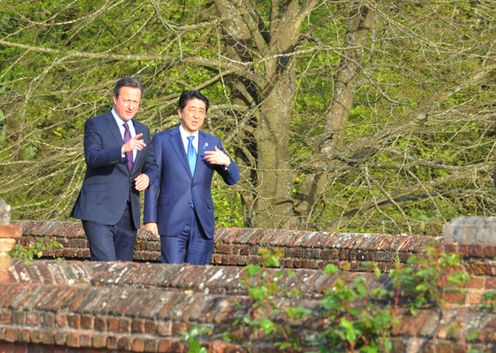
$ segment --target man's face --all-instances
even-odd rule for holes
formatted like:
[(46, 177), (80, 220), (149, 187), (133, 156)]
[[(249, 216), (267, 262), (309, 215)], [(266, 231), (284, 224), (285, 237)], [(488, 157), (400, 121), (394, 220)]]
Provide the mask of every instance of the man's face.
[(189, 133), (193, 133), (199, 130), (203, 125), (206, 114), (206, 106), (204, 102), (198, 99), (194, 98), (189, 100), (186, 105), (182, 110), (178, 110), (179, 115), (181, 119), (181, 124), (185, 130)]
[(120, 88), (120, 92), (118, 97), (113, 97), (114, 104), (114, 108), (118, 116), (125, 122), (133, 119), (138, 112), (140, 107), (141, 95), (141, 90), (138, 88), (125, 86)]

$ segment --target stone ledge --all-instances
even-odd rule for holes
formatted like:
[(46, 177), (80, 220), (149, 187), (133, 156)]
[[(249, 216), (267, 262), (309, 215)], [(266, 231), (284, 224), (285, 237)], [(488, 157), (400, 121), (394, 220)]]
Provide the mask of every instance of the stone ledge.
[(477, 244), (483, 246), (496, 246), (496, 217), (489, 217), (475, 216), (473, 217), (462, 217), (453, 219), (444, 225), (443, 234), (446, 244), (453, 244), (470, 245)]

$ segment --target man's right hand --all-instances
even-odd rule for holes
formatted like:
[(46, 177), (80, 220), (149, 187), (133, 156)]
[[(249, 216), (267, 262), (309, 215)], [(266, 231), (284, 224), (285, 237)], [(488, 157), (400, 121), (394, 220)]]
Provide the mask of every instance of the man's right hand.
[(143, 136), (143, 133), (139, 133), (133, 137), (126, 143), (122, 146), (121, 151), (122, 155), (133, 150), (142, 150), (146, 147), (146, 143), (140, 138)]
[(145, 230), (149, 233), (158, 237), (159, 237), (158, 227), (157, 223), (147, 223), (143, 226), (145, 226)]

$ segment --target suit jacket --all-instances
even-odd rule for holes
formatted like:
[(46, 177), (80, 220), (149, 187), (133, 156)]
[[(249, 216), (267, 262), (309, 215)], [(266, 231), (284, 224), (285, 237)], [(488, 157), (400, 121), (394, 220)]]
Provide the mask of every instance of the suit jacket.
[(121, 156), (121, 148), (124, 143), (122, 136), (111, 111), (104, 114), (90, 119), (84, 124), (84, 149), (87, 168), (82, 187), (77, 200), (71, 213), (72, 217), (84, 220), (93, 221), (111, 225), (117, 224), (122, 215), (131, 190), (131, 207), (134, 224), (138, 229), (140, 224), (140, 210), (139, 193), (134, 186), (134, 180), (142, 171), (149, 176), (151, 182), (157, 176), (157, 168), (150, 146), (150, 136), (148, 128), (133, 118), (136, 134), (143, 133), (143, 139), (147, 146), (142, 150), (137, 152), (132, 171), (128, 170), (126, 158)]
[(222, 166), (212, 165), (204, 160), (204, 153), (208, 150), (214, 150), (215, 146), (224, 151), (221, 141), (215, 136), (199, 131), (197, 160), (194, 177), (191, 176), (187, 157), (178, 127), (161, 132), (155, 136), (152, 143), (154, 156), (158, 166), (158, 178), (150, 186), (145, 195), (144, 223), (154, 222), (158, 224), (159, 234), (165, 236), (177, 235), (183, 230), (184, 226), (189, 220), (191, 207), (193, 205), (206, 236), (212, 238), (214, 234), (214, 210), (211, 192), (211, 182), (214, 170), (220, 174), (226, 184), (233, 185), (239, 180), (239, 169), (233, 160), (227, 170)]

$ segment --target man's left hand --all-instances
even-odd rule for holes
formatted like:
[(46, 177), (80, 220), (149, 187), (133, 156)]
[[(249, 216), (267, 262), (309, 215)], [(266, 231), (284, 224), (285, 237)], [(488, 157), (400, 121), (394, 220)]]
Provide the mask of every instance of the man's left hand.
[(149, 178), (146, 174), (142, 173), (135, 178), (135, 187), (138, 191), (142, 191), (146, 189), (149, 185)]
[(205, 156), (204, 158), (208, 163), (218, 165), (222, 165), (226, 168), (228, 168), (231, 162), (230, 158), (221, 150), (216, 146), (214, 151), (205, 151)]

